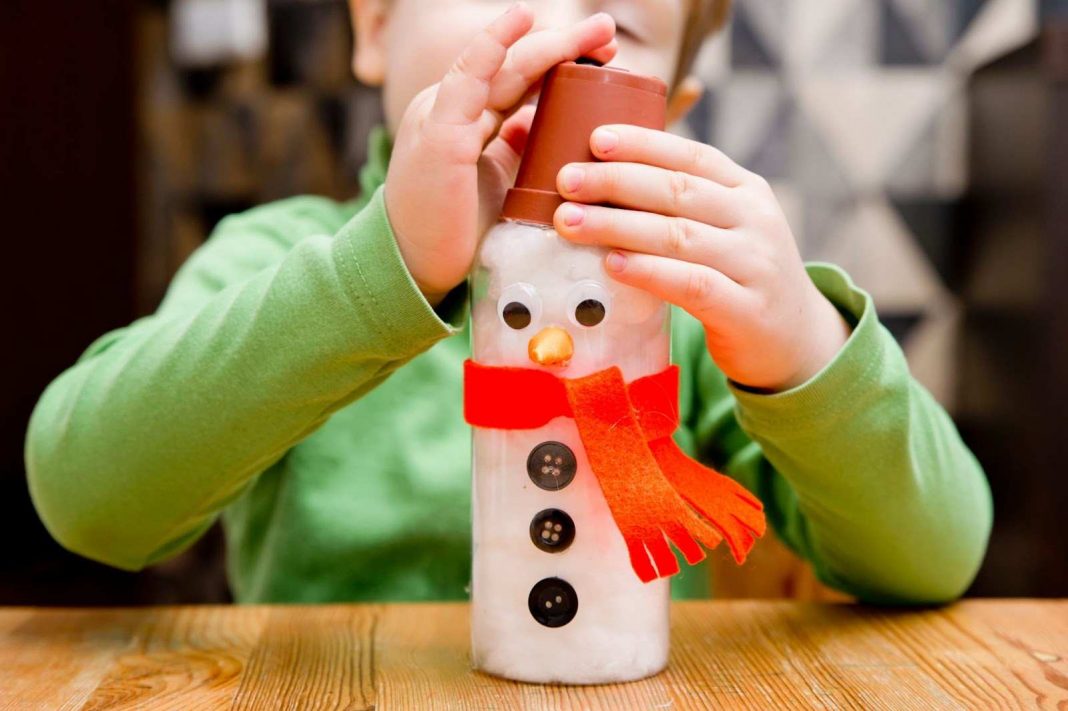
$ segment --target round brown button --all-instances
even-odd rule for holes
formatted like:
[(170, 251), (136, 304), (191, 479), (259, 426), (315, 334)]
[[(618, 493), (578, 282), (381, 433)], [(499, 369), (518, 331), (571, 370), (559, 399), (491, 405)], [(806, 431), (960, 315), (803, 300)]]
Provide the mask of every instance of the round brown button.
[(531, 614), (538, 623), (551, 628), (561, 627), (567, 624), (575, 617), (578, 607), (578, 599), (574, 588), (568, 583), (562, 579), (553, 577), (544, 579), (535, 584), (528, 597), (528, 608)]
[(529, 477), (539, 488), (552, 491), (563, 489), (570, 484), (574, 477), (577, 469), (577, 462), (573, 451), (568, 447), (560, 442), (550, 441), (537, 446), (531, 452), (527, 461), (527, 469)]
[(546, 509), (535, 515), (529, 527), (530, 537), (535, 546), (541, 550), (550, 553), (558, 553), (567, 549), (573, 541), (575, 536), (575, 526), (572, 518), (566, 513), (558, 509)]

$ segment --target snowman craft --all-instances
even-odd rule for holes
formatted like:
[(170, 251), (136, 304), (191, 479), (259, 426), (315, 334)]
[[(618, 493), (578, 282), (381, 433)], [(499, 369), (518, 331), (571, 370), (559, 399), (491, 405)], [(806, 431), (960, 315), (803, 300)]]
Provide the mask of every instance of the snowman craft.
[(552, 230), (553, 212), (563, 201), (554, 188), (557, 173), (566, 163), (592, 161), (588, 138), (597, 126), (619, 122), (664, 129), (667, 87), (660, 80), (605, 67), (565, 62), (547, 74), (517, 180), (504, 205), (503, 218), (483, 239), (472, 277), (472, 359), (465, 363), (465, 418), (473, 427), (472, 657), (477, 669), (512, 679), (545, 683), (606, 683), (644, 678), (666, 667), (669, 647), (669, 577), (680, 570), (669, 541), (694, 565), (725, 538), (739, 564), (766, 527), (760, 502), (736, 482), (688, 458), (670, 437), (678, 425), (678, 368), (670, 365), (670, 309), (662, 300), (611, 279), (604, 270), (605, 249), (569, 243)]

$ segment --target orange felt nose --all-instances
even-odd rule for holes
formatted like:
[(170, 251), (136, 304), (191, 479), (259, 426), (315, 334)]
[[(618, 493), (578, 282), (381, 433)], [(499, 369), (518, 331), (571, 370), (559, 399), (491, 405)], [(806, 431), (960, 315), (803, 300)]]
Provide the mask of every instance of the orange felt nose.
[(562, 365), (568, 362), (572, 356), (574, 351), (573, 340), (567, 331), (559, 327), (549, 326), (538, 332), (528, 343), (528, 354), (531, 360), (543, 366)]

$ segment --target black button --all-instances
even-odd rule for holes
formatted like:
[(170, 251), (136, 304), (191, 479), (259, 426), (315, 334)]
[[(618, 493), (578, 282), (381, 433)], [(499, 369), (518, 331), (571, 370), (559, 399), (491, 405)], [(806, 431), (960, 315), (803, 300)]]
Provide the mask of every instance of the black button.
[(573, 451), (563, 443), (549, 441), (537, 446), (528, 457), (527, 464), (528, 475), (539, 488), (552, 491), (562, 489), (569, 485), (574, 478), (577, 468), (577, 462)]
[(578, 607), (578, 599), (574, 589), (571, 585), (562, 579), (553, 577), (544, 579), (535, 584), (528, 597), (528, 607), (535, 620), (542, 625), (553, 628), (561, 627), (567, 624), (575, 617)]
[(558, 509), (546, 509), (535, 515), (530, 525), (530, 537), (535, 546), (544, 552), (557, 553), (566, 550), (574, 540), (575, 534), (575, 526), (571, 517), (566, 513)]

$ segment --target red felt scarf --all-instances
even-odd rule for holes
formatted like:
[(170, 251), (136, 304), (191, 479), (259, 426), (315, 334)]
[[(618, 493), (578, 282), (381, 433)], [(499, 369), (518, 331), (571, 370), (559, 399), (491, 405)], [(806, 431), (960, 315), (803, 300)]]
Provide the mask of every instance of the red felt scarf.
[(618, 366), (579, 379), (563, 379), (541, 370), (484, 366), (469, 360), (465, 364), (465, 419), (471, 426), (494, 429), (536, 429), (558, 416), (574, 418), (590, 464), (628, 548), (632, 567), (643, 583), (679, 572), (679, 566), (666, 540), (672, 541), (690, 565), (706, 556), (699, 543), (711, 549), (725, 539), (736, 561), (741, 564), (766, 527), (762, 504), (739, 483), (689, 458), (670, 437), (678, 425), (678, 367), (625, 384)]

